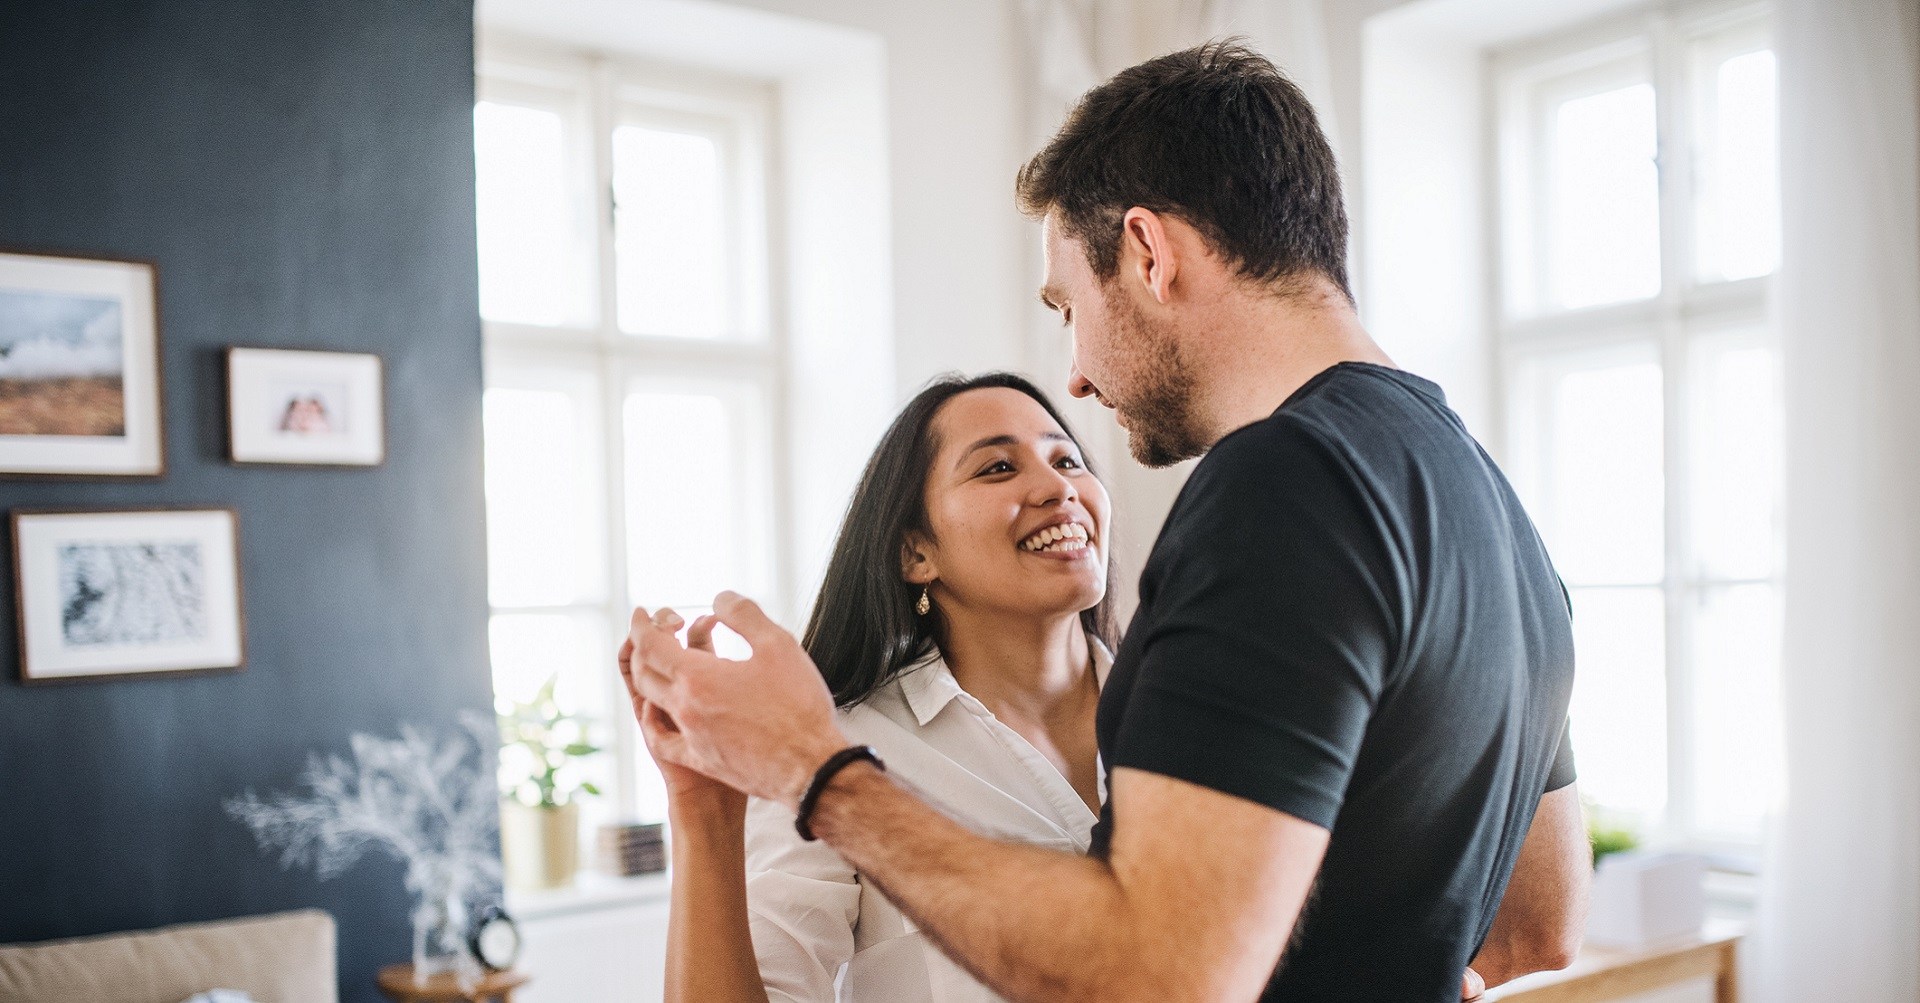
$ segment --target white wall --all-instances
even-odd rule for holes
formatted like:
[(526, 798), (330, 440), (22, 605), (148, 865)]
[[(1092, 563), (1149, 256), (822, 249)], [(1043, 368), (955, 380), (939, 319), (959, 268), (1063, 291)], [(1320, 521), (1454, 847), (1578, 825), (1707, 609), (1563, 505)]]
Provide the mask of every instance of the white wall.
[(1482, 111), (1480, 49), (1468, 43), (1435, 37), (1409, 18), (1389, 14), (1371, 19), (1360, 37), (1364, 67), (1358, 130), (1364, 162), (1356, 269), (1362, 274), (1362, 316), (1367, 327), (1400, 365), (1439, 383), (1472, 432), (1491, 445), (1498, 439), (1492, 386), (1493, 358), (1486, 303), (1488, 290), (1483, 151), (1486, 125)]
[(919, 383), (943, 370), (973, 371), (1020, 366), (1024, 360), (1021, 334), (1025, 304), (1036, 285), (1026, 268), (1027, 226), (1013, 209), (1011, 182), (1025, 155), (1021, 126), (1022, 93), (1016, 20), (1011, 5), (997, 0), (735, 0), (739, 5), (871, 32), (884, 46), (892, 240), (892, 316), (898, 396), (904, 398)]

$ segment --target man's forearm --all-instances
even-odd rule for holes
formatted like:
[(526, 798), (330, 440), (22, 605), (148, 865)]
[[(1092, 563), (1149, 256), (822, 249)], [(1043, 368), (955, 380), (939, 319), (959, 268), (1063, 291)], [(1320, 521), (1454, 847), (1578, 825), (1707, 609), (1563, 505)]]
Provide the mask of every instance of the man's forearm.
[(814, 830), (875, 884), (950, 956), (995, 991), (1012, 1000), (1171, 998), (1155, 988), (1152, 977), (1129, 963), (1143, 957), (1132, 945), (1130, 915), (1124, 890), (1104, 863), (1086, 857), (996, 841), (970, 831), (934, 809), (882, 773), (864, 764), (847, 768), (827, 789), (810, 821)]
[(1584, 818), (1576, 787), (1568, 786), (1542, 796), (1497, 913), (1472, 967), (1483, 976), (1489, 988), (1536, 971), (1565, 969), (1578, 952), (1586, 920), (1591, 861)]

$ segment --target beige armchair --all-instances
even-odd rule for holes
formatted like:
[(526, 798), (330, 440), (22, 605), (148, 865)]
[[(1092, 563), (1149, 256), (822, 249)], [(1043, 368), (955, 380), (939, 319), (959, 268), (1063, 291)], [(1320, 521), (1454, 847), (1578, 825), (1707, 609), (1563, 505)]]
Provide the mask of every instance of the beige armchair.
[(0, 1003), (181, 1003), (196, 994), (217, 988), (244, 991), (259, 1003), (338, 1003), (335, 955), (336, 931), (332, 916), (314, 909), (258, 917), (174, 926), (155, 930), (0, 947)]

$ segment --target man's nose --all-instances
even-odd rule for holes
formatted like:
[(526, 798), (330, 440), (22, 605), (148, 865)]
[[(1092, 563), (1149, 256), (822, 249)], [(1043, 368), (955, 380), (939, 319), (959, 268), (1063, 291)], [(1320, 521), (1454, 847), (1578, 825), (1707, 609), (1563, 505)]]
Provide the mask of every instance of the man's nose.
[(1076, 363), (1071, 366), (1068, 378), (1068, 393), (1075, 398), (1085, 398), (1096, 394), (1096, 387), (1079, 370)]

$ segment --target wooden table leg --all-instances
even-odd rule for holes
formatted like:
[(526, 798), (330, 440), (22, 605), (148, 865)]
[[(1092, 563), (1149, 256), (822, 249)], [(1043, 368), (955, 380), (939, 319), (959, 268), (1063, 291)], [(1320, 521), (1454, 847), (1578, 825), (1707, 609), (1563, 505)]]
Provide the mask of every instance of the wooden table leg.
[(1727, 943), (1722, 947), (1720, 968), (1715, 981), (1715, 1003), (1738, 1003), (1739, 994), (1738, 987), (1737, 954), (1734, 943)]

